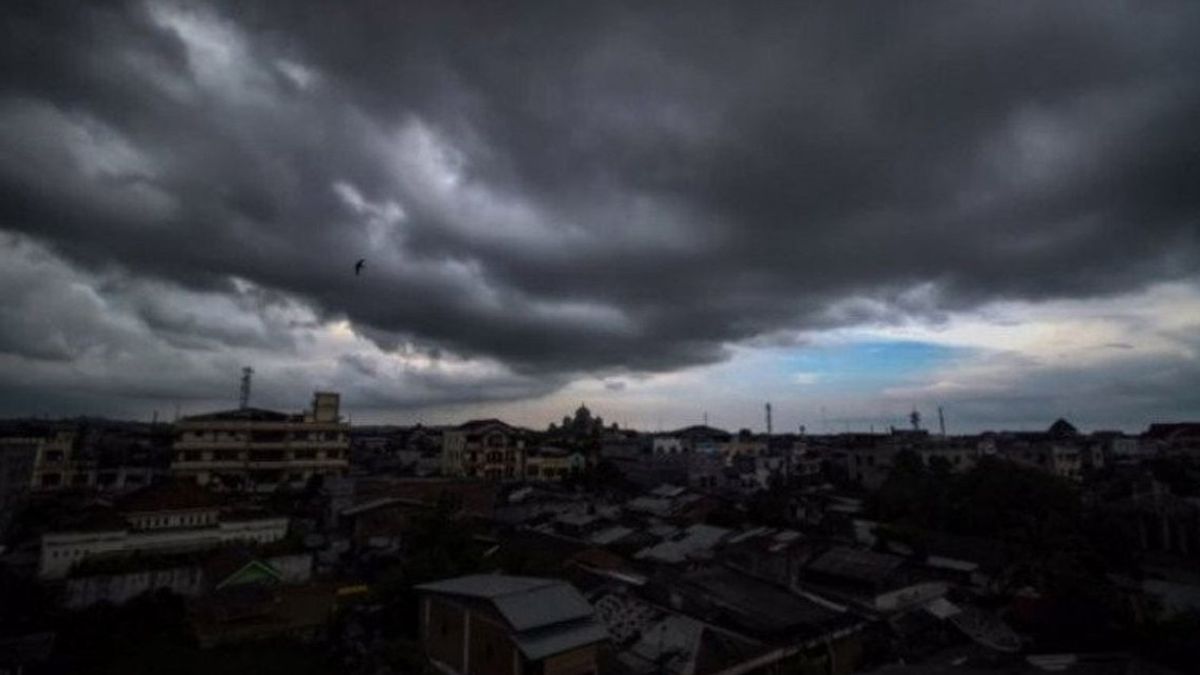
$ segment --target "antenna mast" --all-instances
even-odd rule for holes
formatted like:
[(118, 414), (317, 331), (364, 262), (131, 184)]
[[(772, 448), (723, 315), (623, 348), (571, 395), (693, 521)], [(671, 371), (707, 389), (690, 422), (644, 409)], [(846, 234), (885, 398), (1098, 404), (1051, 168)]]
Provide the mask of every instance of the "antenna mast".
[(938, 406), (938, 411), (940, 434), (944, 438), (946, 435), (946, 431), (944, 413), (942, 406)]
[(251, 367), (247, 366), (242, 369), (240, 389), (239, 408), (244, 410), (248, 408), (251, 391), (251, 381), (254, 370)]

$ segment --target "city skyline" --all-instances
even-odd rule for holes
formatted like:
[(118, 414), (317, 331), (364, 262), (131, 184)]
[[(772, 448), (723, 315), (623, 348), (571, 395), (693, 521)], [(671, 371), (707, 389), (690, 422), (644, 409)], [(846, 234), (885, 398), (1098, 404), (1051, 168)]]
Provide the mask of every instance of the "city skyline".
[(931, 421), (942, 405), (950, 433), (1043, 428), (1063, 416), (1082, 429), (1144, 430), (1151, 422), (1200, 419), (1200, 206), (1192, 122), (1200, 116), (1200, 7), (1186, 3), (1006, 3), (1001, 7), (931, 4), (860, 9), (839, 4), (760, 9), (703, 3), (573, 8), (528, 4), (523, 11), (400, 4), (366, 7), (147, 1), (71, 7), (36, 5), (5, 11), (0, 63), (0, 416), (89, 414), (144, 419), (235, 407), (241, 367), (255, 368), (254, 405), (299, 410), (313, 390), (337, 390), (355, 422), (444, 423), (489, 416), (540, 428), (584, 402), (607, 420), (649, 431), (700, 423), (761, 430), (763, 403), (773, 402), (778, 431), (903, 427), (914, 406)]

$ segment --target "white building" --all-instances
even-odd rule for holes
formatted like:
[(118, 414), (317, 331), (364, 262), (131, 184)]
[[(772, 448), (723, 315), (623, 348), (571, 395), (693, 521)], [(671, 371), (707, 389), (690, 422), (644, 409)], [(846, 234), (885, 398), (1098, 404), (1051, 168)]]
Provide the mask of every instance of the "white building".
[(80, 521), (42, 535), (39, 575), (47, 580), (66, 577), (74, 566), (90, 558), (139, 554), (170, 553), (211, 549), (235, 542), (268, 543), (285, 538), (288, 528), (288, 518), (257, 512), (235, 512), (223, 510), (212, 494), (196, 485), (176, 482), (154, 485), (131, 495), (119, 503), (116, 509), (96, 509)]
[(655, 436), (653, 439), (653, 455), (667, 455), (682, 454), (685, 450), (683, 442), (679, 437), (671, 436)]

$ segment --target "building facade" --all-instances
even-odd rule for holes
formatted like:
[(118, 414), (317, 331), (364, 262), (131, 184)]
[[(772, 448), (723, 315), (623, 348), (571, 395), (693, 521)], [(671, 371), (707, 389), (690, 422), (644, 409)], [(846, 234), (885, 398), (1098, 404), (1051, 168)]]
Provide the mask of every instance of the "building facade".
[(223, 509), (216, 496), (201, 487), (188, 483), (173, 482), (154, 485), (132, 494), (118, 503), (114, 509), (100, 509), (73, 523), (64, 524), (42, 536), (39, 575), (46, 580), (66, 577), (77, 564), (100, 558), (119, 558), (133, 554), (148, 555), (207, 550), (234, 543), (266, 544), (283, 539), (288, 531), (288, 518), (260, 512), (248, 512)]
[(542, 447), (527, 453), (525, 460), (525, 476), (528, 480), (537, 481), (559, 481), (571, 475), (580, 473), (587, 468), (587, 458), (582, 452), (554, 447)]
[(442, 460), (442, 471), (444, 475), (453, 476), (516, 480), (525, 477), (526, 451), (526, 440), (524, 431), (495, 419), (469, 421), (454, 429), (446, 430), (443, 435)]
[(284, 485), (300, 488), (313, 476), (343, 476), (349, 471), (350, 425), (343, 421), (339, 413), (339, 394), (318, 392), (309, 411), (299, 414), (289, 414), (253, 408), (248, 408), (182, 418), (176, 425), (171, 466), (171, 475), (223, 490), (266, 492)]

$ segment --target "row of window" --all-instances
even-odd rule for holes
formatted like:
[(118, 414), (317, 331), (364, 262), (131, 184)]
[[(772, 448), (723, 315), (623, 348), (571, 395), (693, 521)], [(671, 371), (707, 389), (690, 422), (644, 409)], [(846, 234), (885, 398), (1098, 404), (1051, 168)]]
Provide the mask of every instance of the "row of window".
[(219, 450), (207, 451), (191, 450), (183, 451), (179, 456), (182, 462), (223, 461), (241, 461), (266, 462), (301, 461), (307, 460), (330, 459), (339, 460), (347, 458), (348, 452), (344, 450), (326, 450), (322, 451), (307, 449), (288, 452), (281, 450), (251, 450), (247, 452), (235, 450)]
[(334, 431), (318, 431), (296, 432), (271, 431), (238, 432), (216, 431), (186, 431), (180, 434), (180, 440), (187, 442), (244, 442), (275, 443), (292, 441), (309, 442), (346, 442), (348, 438), (347, 433)]
[(163, 516), (143, 518), (138, 521), (138, 527), (149, 529), (173, 526), (196, 526), (214, 524), (216, 521), (216, 515), (212, 513), (207, 513), (203, 514), (190, 514), (171, 516)]

